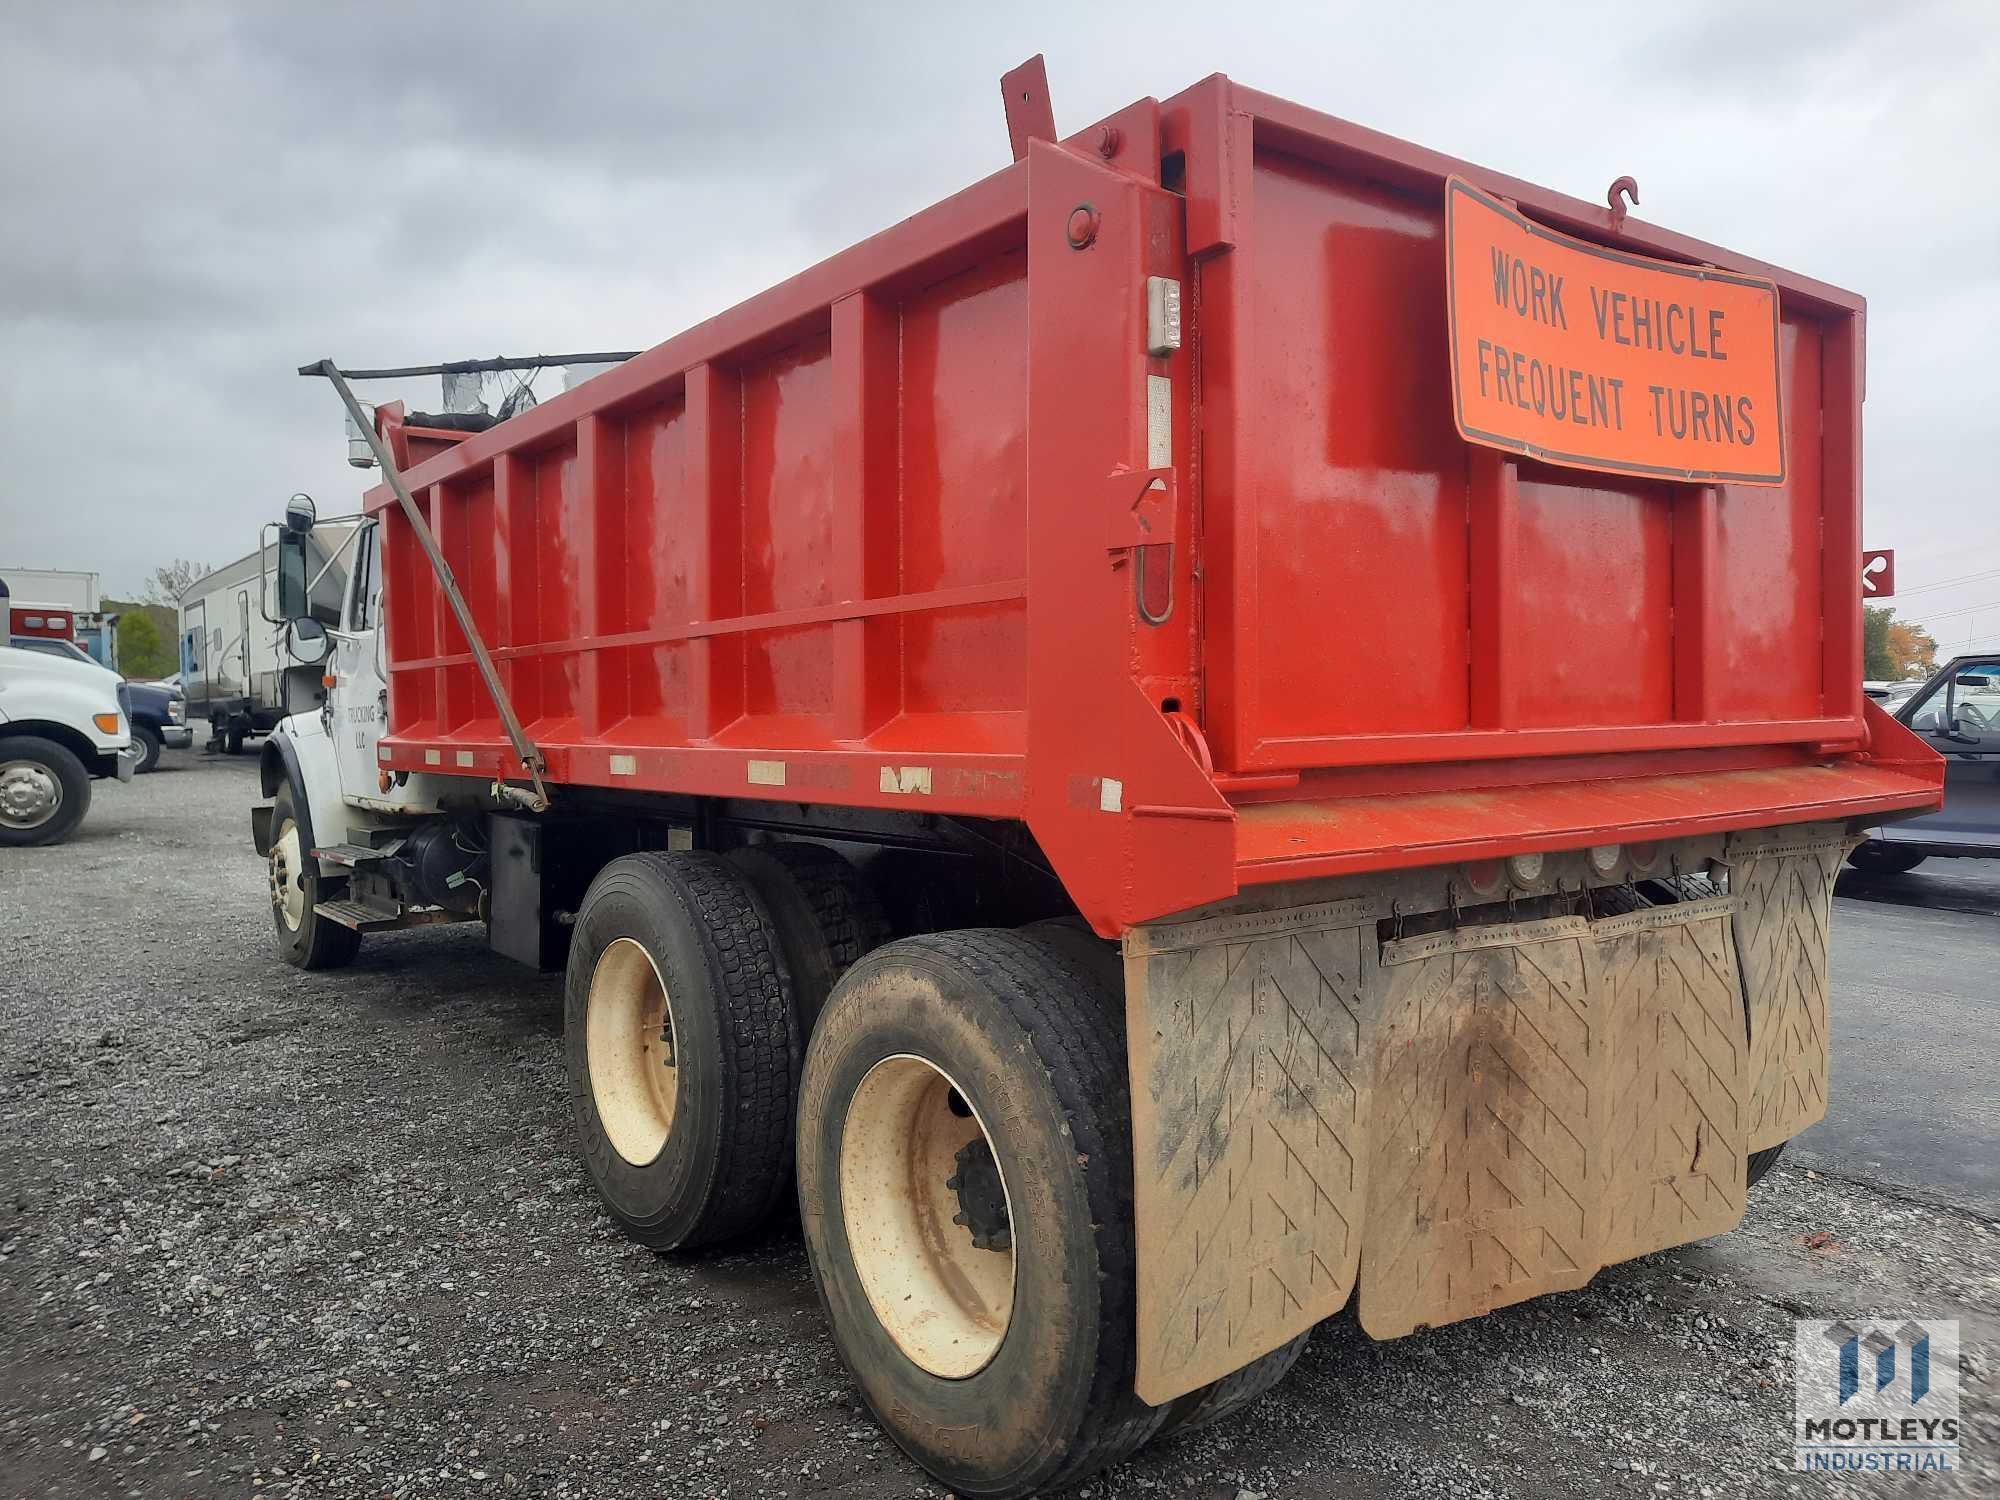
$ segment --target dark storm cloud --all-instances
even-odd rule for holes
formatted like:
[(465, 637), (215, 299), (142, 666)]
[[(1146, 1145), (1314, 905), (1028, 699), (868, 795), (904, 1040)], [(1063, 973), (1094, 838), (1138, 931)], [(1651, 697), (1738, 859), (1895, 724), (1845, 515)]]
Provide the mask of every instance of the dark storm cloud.
[[(246, 3), (9, 5), (0, 15), (0, 410), (10, 461), (0, 485), (0, 562), (97, 568), (120, 591), (176, 553), (219, 562), (245, 550), (286, 492), (307, 487), (335, 510), (358, 495), (328, 391), (289, 372), (322, 353), (365, 364), (655, 342), (1004, 164), (997, 75), (1034, 50), (1047, 52), (1059, 121), (1073, 129), (1147, 92), (1164, 96), (1213, 71), (1587, 198), (1628, 170), (1642, 181), (1642, 215), (1870, 295), (1869, 543), (1899, 545), (1907, 579), (1971, 572), (1963, 557), (1996, 542), (1986, 457), (1996, 445), (1989, 331), (2000, 322), (2000, 213), (1966, 183), (1989, 173), (2000, 132), (1995, 26), (1985, 5), (1695, 4), (1648, 12), (1531, 5), (1017, 6), (391, 6)], [(434, 382), (374, 395), (436, 400)], [(2000, 595), (1935, 595), (1937, 609)]]

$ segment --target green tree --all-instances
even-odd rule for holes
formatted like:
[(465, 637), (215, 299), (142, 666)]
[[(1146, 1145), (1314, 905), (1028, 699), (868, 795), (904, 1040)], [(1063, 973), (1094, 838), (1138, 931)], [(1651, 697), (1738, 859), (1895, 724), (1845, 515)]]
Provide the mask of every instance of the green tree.
[(117, 626), (118, 656), (119, 668), (128, 677), (136, 679), (159, 678), (176, 671), (179, 665), (150, 614), (143, 610), (134, 610), (120, 615)]
[(1888, 638), (1894, 613), (1893, 607), (1863, 605), (1864, 661), (1863, 674), (1864, 680), (1877, 681), (1894, 680), (1901, 676)]

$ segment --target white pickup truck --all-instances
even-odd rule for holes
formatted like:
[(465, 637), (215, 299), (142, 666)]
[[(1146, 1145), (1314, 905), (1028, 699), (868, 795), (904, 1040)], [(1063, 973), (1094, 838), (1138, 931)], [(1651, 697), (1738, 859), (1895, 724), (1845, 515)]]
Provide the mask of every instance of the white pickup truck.
[(91, 803), (92, 780), (111, 777), (129, 782), (139, 761), (131, 740), (131, 721), (124, 682), (97, 667), (11, 647), (0, 647), (0, 848), (59, 843), (79, 827)]

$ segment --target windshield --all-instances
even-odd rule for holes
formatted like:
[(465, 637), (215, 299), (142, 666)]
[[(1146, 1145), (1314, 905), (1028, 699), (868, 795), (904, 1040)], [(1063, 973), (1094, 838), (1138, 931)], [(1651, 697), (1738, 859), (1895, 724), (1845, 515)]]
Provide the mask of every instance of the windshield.
[(51, 655), (61, 656), (95, 666), (100, 664), (73, 643), (52, 638), (13, 636), (9, 640), (10, 645)]
[(2000, 736), (2000, 658), (1962, 662), (1940, 682), (1911, 711), (1906, 722), (1919, 733), (1944, 736), (1954, 735), (1981, 740)]

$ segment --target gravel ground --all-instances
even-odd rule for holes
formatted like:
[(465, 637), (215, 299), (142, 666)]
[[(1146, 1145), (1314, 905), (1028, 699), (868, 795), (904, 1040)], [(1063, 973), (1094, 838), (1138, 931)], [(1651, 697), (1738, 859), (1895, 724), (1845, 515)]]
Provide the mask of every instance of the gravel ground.
[[(162, 773), (99, 791), (85, 830), (65, 847), (0, 854), (0, 1493), (21, 1496), (741, 1496), (938, 1494), (863, 1413), (824, 1329), (795, 1226), (728, 1253), (665, 1259), (630, 1245), (609, 1227), (572, 1152), (561, 1068), (559, 984), (487, 954), (477, 927), (370, 938), (353, 970), (301, 976), (272, 956), (262, 865), (248, 842), (255, 764), (170, 752)], [(1280, 1391), (1227, 1424), (1152, 1447), (1083, 1493), (1254, 1497), (1832, 1494), (1832, 1484), (1789, 1471), (1792, 1318), (1906, 1314), (1965, 1319), (1968, 1439), (1961, 1478), (1850, 1483), (1848, 1492), (1996, 1493), (1992, 1373), (2000, 1331), (2000, 1225), (1907, 1195), (1781, 1164), (1738, 1233), (1607, 1271), (1585, 1290), (1379, 1346), (1339, 1319), (1322, 1328)]]

